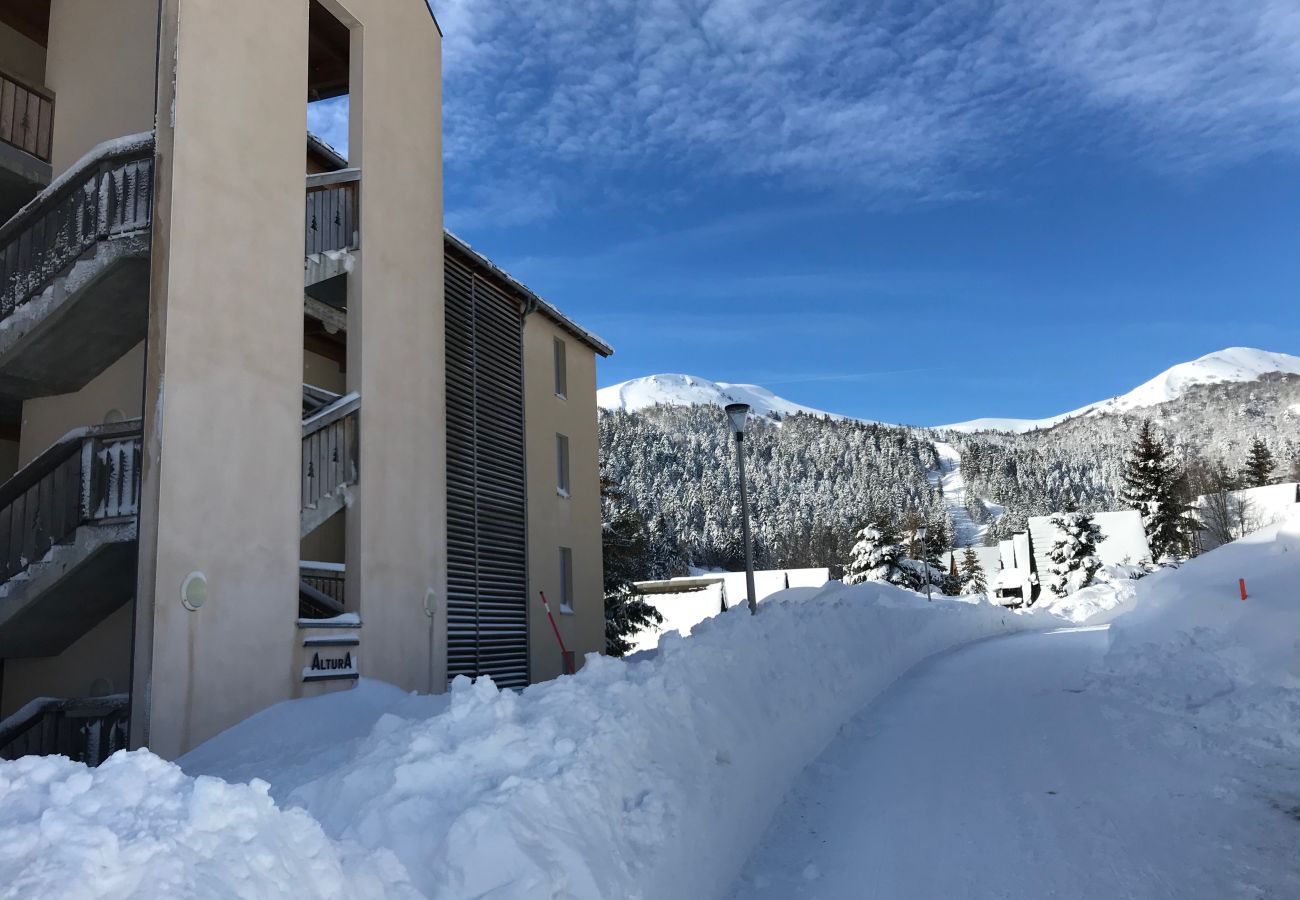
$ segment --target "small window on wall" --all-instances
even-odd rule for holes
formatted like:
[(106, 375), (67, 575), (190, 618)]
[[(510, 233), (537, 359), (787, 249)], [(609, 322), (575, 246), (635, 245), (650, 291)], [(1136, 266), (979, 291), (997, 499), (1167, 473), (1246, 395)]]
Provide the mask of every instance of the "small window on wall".
[(560, 608), (562, 613), (573, 613), (573, 561), (571, 548), (561, 547), (559, 551), (560, 573)]
[(570, 497), (570, 491), (569, 440), (567, 436), (556, 434), (557, 471), (557, 493), (563, 497)]
[(555, 392), (556, 396), (562, 399), (567, 399), (567, 356), (566, 343), (557, 337), (554, 342), (554, 362)]

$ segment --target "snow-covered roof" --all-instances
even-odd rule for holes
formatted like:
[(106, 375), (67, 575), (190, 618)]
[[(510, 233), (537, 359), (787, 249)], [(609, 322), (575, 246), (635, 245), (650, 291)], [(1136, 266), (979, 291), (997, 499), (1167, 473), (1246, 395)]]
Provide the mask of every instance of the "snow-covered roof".
[[(1151, 558), (1151, 553), (1142, 522), (1140, 513), (1134, 510), (1111, 511), (1093, 514), (1093, 522), (1100, 529), (1101, 539), (1097, 545), (1097, 556), (1104, 565), (1132, 565)], [(1037, 569), (1041, 574), (1050, 571), (1051, 563), (1048, 554), (1059, 533), (1057, 528), (1052, 524), (1050, 516), (1028, 518), (1028, 524), (1033, 546), (1033, 555)]]
[(525, 301), (563, 329), (584, 343), (602, 357), (613, 355), (613, 348), (598, 336), (582, 327), (456, 235), (448, 230), (444, 232), (446, 245), (467, 257), (471, 262), (492, 275), (522, 296)]

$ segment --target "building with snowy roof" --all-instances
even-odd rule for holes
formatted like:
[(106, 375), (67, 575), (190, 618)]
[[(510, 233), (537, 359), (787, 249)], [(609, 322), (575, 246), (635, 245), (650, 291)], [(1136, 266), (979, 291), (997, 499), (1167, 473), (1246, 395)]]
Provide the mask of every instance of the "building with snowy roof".
[[(118, 746), (145, 747), (172, 758), (272, 703), (350, 687), (363, 675), (416, 691), (442, 692), (456, 675), (487, 676), (512, 688), (557, 675), (566, 664), (536, 597), (546, 591), (573, 664), (604, 646), (595, 365), (610, 347), (442, 227), (441, 33), (424, 0), (8, 0), (0, 6), (0, 666), (0, 757), (54, 751), (93, 763)], [(347, 96), (347, 158), (304, 132), (308, 101)]]

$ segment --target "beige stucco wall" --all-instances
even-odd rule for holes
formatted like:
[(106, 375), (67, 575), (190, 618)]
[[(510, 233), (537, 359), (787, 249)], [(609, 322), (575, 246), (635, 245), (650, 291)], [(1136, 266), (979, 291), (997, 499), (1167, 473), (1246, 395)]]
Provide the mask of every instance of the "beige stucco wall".
[[(302, 325), (303, 136), (306, 128), (307, 0), (164, 0), (161, 58), (176, 62), (159, 77), (158, 164), (147, 373), (134, 706), (149, 716), (132, 715), (132, 739), (170, 759), (259, 710), (294, 695), (301, 674), (295, 671), (301, 427)], [(180, 603), (181, 584), (195, 570), (207, 576), (207, 602), (194, 613)]]
[(346, 376), (339, 364), (333, 360), (319, 354), (309, 351), (304, 351), (304, 359), (303, 382), (335, 393), (344, 393), (346, 389)]
[(144, 346), (141, 342), (77, 392), (28, 400), (23, 403), (23, 414), (19, 446), (19, 465), (25, 465), (56, 441), (75, 428), (105, 423), (109, 413), (115, 410), (122, 415), (119, 420), (139, 417), (141, 413), (144, 370)]
[(0, 68), (30, 85), (44, 87), (46, 51), (42, 46), (4, 24), (0, 22)]
[[(349, 162), (361, 170), (361, 250), (349, 279), (348, 388), (360, 392), (360, 476), (354, 504), (347, 512), (348, 605), (356, 598), (363, 623), (361, 674), (415, 690), (442, 691), (446, 684), (446, 616), (445, 389), (441, 163), (441, 39), (423, 0), (345, 0), (325, 0), (326, 7), (354, 16), (350, 105)], [(434, 617), (425, 614), (425, 597), (431, 588), (437, 601)]]
[[(57, 176), (98, 143), (116, 137), (151, 130), (154, 122), (154, 101), (157, 0), (52, 0), (45, 76), (47, 87), (57, 94), (51, 168)], [(225, 56), (225, 47), (218, 53), (214, 46), (208, 62)]]
[[(535, 600), (538, 590), (545, 591), (568, 649), (573, 650), (580, 667), (584, 654), (604, 650), (604, 635), (596, 384), (596, 357), (592, 350), (565, 333), (539, 312), (526, 318), (524, 331), (525, 403), (528, 486), (529, 597)], [(530, 614), (530, 674), (533, 682), (554, 678), (562, 672), (558, 646), (544, 614)], [(559, 547), (568, 546), (573, 550), (574, 612), (560, 613), (558, 599), (561, 593)], [(556, 433), (569, 437), (571, 497), (557, 495)], [(566, 400), (555, 395), (554, 338), (565, 339), (568, 368)]]
[(92, 697), (92, 689), (101, 679), (107, 682), (107, 693), (126, 693), (129, 687), (132, 608), (127, 602), (57, 656), (27, 659), (5, 659), (3, 665), (3, 695), (0, 699), (0, 719), (11, 714), (27, 702), (41, 696), (64, 697)]

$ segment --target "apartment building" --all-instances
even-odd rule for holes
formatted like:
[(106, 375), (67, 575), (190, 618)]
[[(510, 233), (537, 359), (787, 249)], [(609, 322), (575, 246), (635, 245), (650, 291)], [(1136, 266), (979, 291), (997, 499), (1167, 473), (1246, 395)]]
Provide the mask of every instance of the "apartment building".
[[(0, 483), (0, 756), (59, 751), (94, 763), (119, 746), (144, 746), (172, 758), (269, 704), (381, 679), (411, 690), (441, 692), (456, 675), (488, 675), (509, 688), (552, 677), (603, 646), (595, 385), (595, 361), (611, 349), (442, 227), (441, 32), (423, 0), (9, 0), (0, 6)], [(308, 102), (348, 95), (348, 158), (305, 134)], [(571, 661), (564, 660), (537, 596), (549, 597)]]

